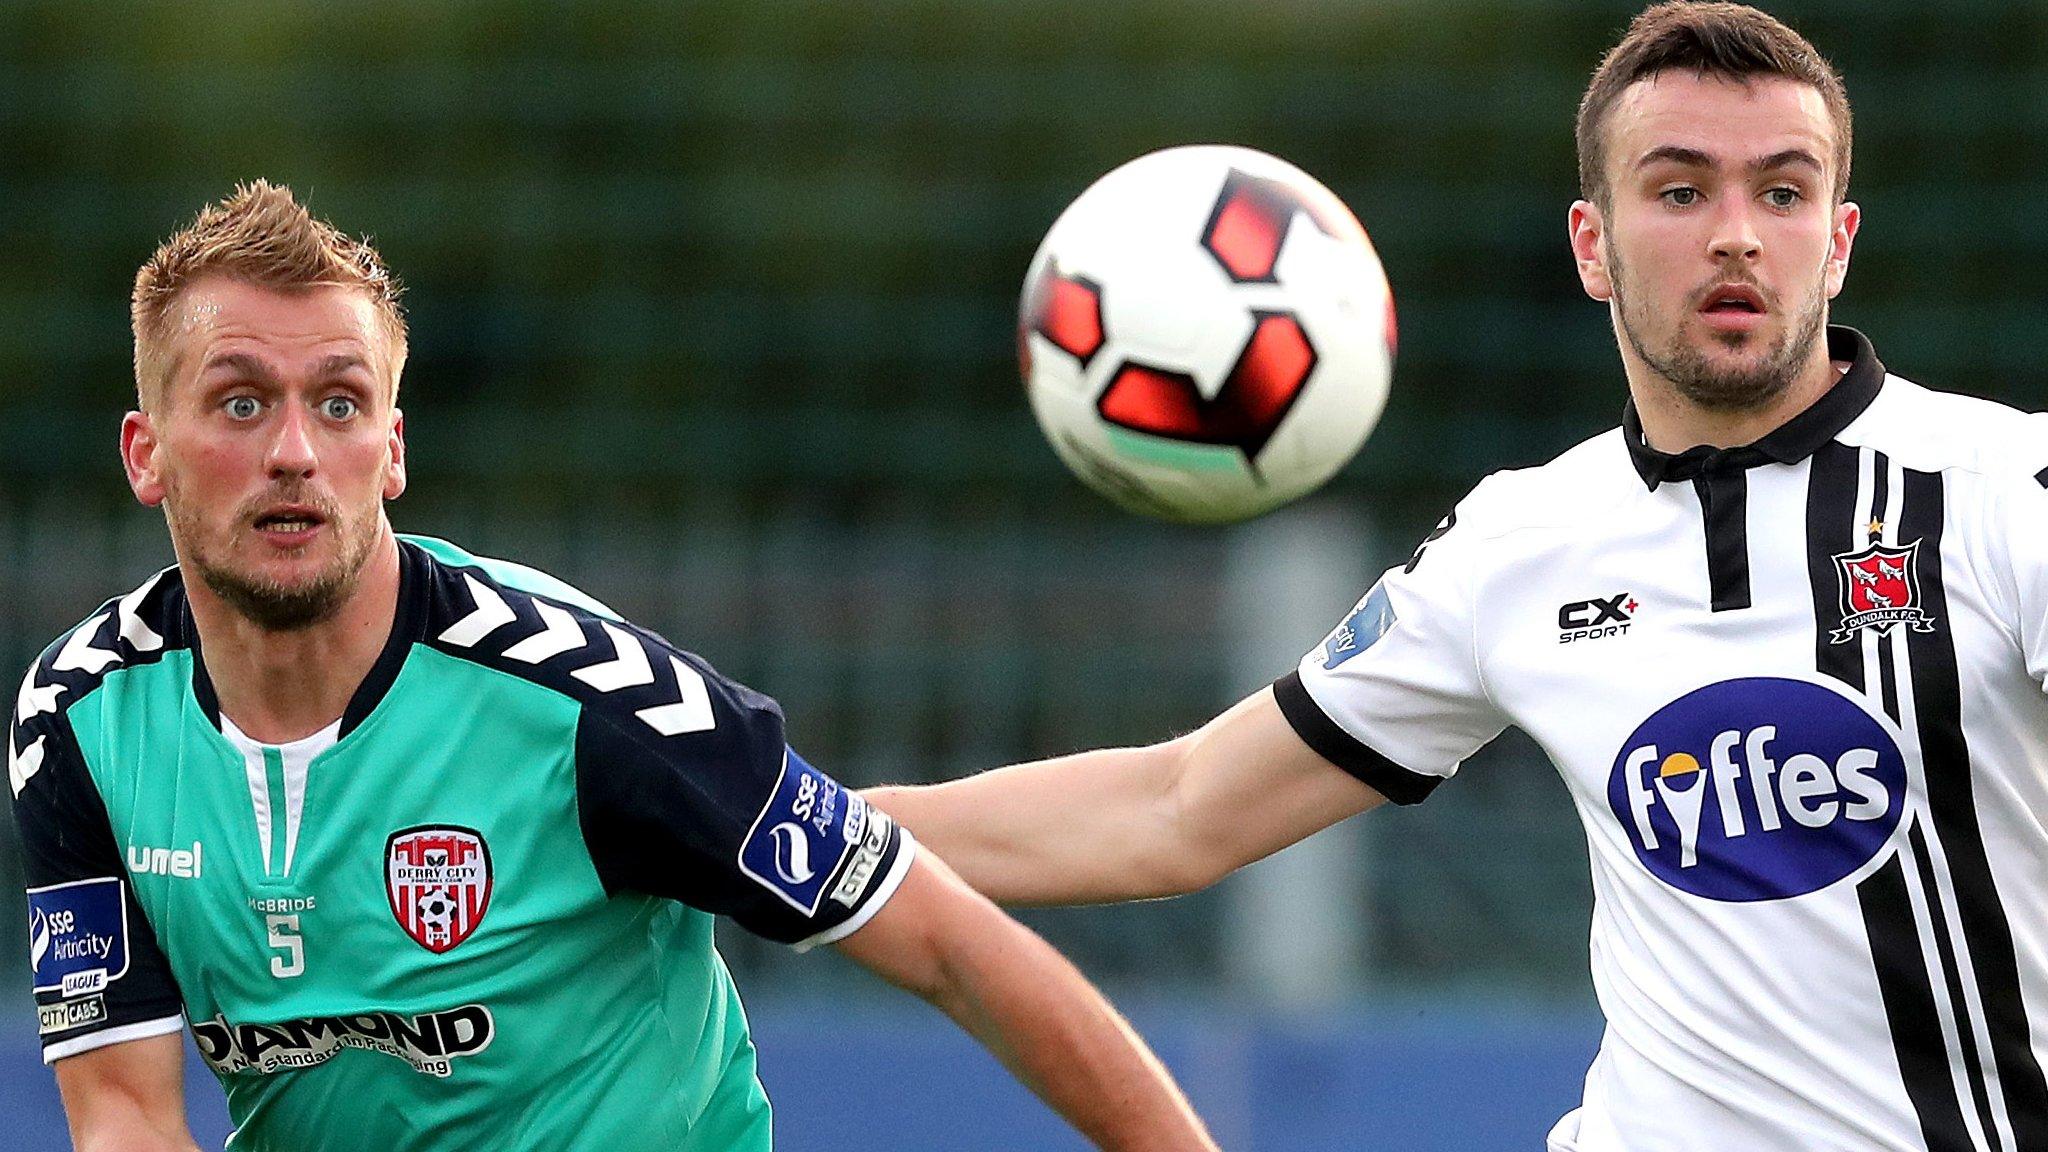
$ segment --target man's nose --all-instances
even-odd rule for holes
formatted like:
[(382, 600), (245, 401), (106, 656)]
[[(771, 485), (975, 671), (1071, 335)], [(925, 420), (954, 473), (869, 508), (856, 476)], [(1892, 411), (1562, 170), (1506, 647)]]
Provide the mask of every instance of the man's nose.
[(1726, 200), (1715, 216), (1710, 242), (1710, 254), (1718, 260), (1754, 260), (1761, 254), (1761, 235), (1754, 226), (1752, 205), (1745, 199)]
[(273, 477), (292, 476), (306, 477), (312, 474), (317, 464), (317, 454), (313, 443), (310, 411), (294, 401), (283, 405), (265, 460), (266, 471)]

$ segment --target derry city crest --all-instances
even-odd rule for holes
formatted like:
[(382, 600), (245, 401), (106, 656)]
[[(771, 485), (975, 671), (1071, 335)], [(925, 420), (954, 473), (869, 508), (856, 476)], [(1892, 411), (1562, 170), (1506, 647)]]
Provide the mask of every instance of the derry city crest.
[(1841, 624), (1831, 635), (1832, 644), (1846, 643), (1868, 628), (1881, 635), (1904, 623), (1919, 632), (1933, 632), (1934, 624), (1922, 607), (1917, 565), (1918, 539), (1902, 548), (1888, 547), (1875, 542), (1858, 552), (1834, 555), (1839, 584)]
[(400, 927), (419, 944), (437, 955), (450, 951), (473, 933), (487, 910), (493, 889), (489, 849), (479, 833), (471, 829), (446, 825), (423, 825), (401, 830), (389, 836), (385, 854), (388, 902)]

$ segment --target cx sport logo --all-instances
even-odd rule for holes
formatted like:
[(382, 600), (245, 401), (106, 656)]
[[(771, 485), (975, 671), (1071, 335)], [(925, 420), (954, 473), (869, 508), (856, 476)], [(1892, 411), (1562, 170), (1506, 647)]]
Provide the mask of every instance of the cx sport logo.
[(1691, 692), (1658, 710), (1628, 738), (1612, 766), (1608, 801), (1643, 865), (1664, 883), (1693, 895), (1721, 901), (1765, 901), (1802, 896), (1844, 879), (1877, 857), (1899, 823), (1905, 803), (1906, 767), (1898, 745), (1877, 720), (1842, 695), (1806, 681), (1761, 677), (1723, 681)]
[(1627, 591), (1610, 596), (1565, 603), (1560, 606), (1557, 617), (1560, 645), (1626, 634), (1640, 605)]

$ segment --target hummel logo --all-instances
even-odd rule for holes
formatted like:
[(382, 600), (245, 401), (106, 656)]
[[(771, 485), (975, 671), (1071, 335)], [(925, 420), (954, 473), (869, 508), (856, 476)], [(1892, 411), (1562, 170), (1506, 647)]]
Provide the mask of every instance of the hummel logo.
[(1558, 611), (1557, 625), (1560, 630), (1559, 643), (1564, 644), (1626, 634), (1639, 604), (1627, 591), (1608, 597), (1600, 597), (1563, 604)]
[(180, 878), (198, 878), (202, 875), (203, 861), (203, 844), (195, 840), (189, 849), (171, 849), (133, 845), (127, 846), (127, 864), (132, 874), (154, 874)]

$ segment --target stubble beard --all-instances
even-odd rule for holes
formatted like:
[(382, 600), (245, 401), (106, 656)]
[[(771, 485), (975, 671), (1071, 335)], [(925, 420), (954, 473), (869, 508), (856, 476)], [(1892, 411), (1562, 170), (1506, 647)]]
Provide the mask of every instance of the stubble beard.
[[(1652, 325), (1647, 306), (1637, 308), (1636, 293), (1627, 287), (1627, 274), (1619, 254), (1610, 247), (1607, 253), (1621, 331), (1638, 357), (1689, 402), (1708, 411), (1733, 413), (1760, 411), (1786, 392), (1804, 368), (1824, 330), (1828, 310), (1821, 283), (1817, 281), (1799, 311), (1765, 355), (1746, 366), (1717, 366), (1702, 349), (1683, 340), (1675, 330), (1667, 348), (1652, 350), (1642, 331)], [(1726, 347), (1737, 348), (1744, 337), (1718, 340)]]
[[(331, 505), (306, 498), (304, 494), (291, 492), (272, 493), (265, 502), (302, 503), (319, 507), (327, 525), (336, 535), (340, 550), (331, 564), (308, 580), (287, 584), (236, 570), (211, 554), (202, 526), (183, 515), (174, 483), (164, 502), (167, 524), (178, 551), (205, 586), (238, 614), (264, 630), (276, 632), (300, 631), (331, 619), (354, 592), (376, 544), (378, 516), (366, 515), (352, 522), (340, 517)], [(237, 532), (251, 522), (251, 516), (238, 511), (232, 529)]]

